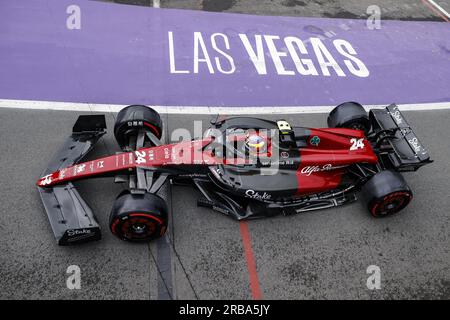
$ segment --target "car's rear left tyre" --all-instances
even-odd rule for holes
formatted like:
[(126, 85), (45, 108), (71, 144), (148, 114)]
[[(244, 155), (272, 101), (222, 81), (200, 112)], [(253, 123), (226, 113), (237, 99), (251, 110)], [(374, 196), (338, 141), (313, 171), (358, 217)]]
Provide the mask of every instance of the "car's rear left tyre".
[(131, 105), (122, 109), (117, 116), (114, 127), (114, 134), (117, 142), (122, 149), (128, 146), (130, 139), (130, 137), (138, 135), (139, 130), (143, 128), (151, 132), (159, 139), (162, 137), (163, 123), (160, 116), (157, 111), (147, 106), (141, 105)]
[(388, 170), (384, 170), (374, 175), (363, 187), (361, 191), (369, 212), (375, 217), (386, 217), (394, 214), (402, 210), (409, 204), (413, 197), (412, 193), (403, 177), (400, 173)]
[(110, 216), (110, 228), (113, 234), (122, 240), (134, 242), (147, 242), (163, 236), (167, 228), (168, 220), (167, 206), (165, 201), (158, 196), (150, 193), (141, 194), (121, 193), (115, 201)]
[(367, 113), (361, 104), (354, 102), (346, 102), (339, 105), (332, 110), (329, 114), (327, 121), (329, 128), (347, 128), (352, 129), (361, 130), (365, 132), (365, 134), (369, 133), (371, 128), (371, 124)]

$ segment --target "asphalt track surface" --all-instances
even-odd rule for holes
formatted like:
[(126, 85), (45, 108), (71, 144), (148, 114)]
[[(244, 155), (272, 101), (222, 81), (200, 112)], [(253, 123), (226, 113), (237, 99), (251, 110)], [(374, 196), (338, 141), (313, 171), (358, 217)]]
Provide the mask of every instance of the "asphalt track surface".
[[(375, 5), (381, 9), (381, 19), (396, 20), (442, 21), (441, 13), (431, 8), (431, 4), (424, 0), (312, 0), (313, 1), (305, 0), (101, 0), (99, 1), (113, 2), (123, 4), (130, 4), (144, 6), (153, 6), (155, 2), (159, 3), (159, 7), (164, 8), (171, 8), (208, 11), (216, 12), (239, 13), (262, 15), (287, 16), (324, 17), (335, 18), (364, 19), (368, 18), (367, 7)], [(442, 0), (433, 1), (449, 13), (450, 11), (450, 2)]]
[[(244, 226), (216, 212), (196, 207), (197, 191), (188, 187), (175, 186), (164, 196), (172, 199), (171, 221), (167, 238), (150, 244), (137, 245), (119, 241), (108, 231), (108, 217), (112, 202), (123, 187), (106, 178), (77, 183), (80, 192), (96, 214), (103, 230), (103, 239), (98, 242), (72, 247), (57, 247), (34, 183), (56, 150), (69, 133), (79, 113), (67, 111), (0, 109), (0, 140), (2, 176), (0, 187), (0, 200), (3, 209), (0, 218), (0, 299), (251, 299), (259, 296), (264, 299), (367, 299), (409, 299), (450, 298), (450, 216), (448, 212), (450, 201), (448, 196), (450, 168), (449, 127), (450, 111), (424, 111), (404, 112), (407, 118), (436, 162), (405, 176), (416, 197), (403, 213), (385, 219), (373, 219), (359, 202), (347, 206), (288, 217), (279, 217), (249, 222)], [(167, 134), (177, 128), (193, 129), (193, 120), (204, 120), (205, 129), (210, 116), (171, 115), (165, 118)], [(102, 139), (89, 157), (95, 157), (118, 150), (111, 131), (114, 115), (107, 114), (109, 133)], [(292, 124), (315, 127), (326, 126), (326, 114), (291, 116), (284, 117)], [(69, 290), (66, 286), (66, 268), (77, 264), (81, 270), (81, 290)], [(371, 264), (381, 268), (381, 290), (368, 290), (366, 269)], [(249, 249), (254, 260), (256, 272), (249, 268)]]

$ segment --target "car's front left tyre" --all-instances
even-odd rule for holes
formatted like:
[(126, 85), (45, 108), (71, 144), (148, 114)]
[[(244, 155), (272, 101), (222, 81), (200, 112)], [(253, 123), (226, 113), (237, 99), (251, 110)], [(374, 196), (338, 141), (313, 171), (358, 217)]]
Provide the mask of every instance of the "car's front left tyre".
[(110, 216), (110, 228), (113, 234), (122, 240), (136, 242), (147, 242), (163, 236), (167, 228), (168, 220), (168, 211), (166, 203), (162, 198), (154, 194), (148, 193), (141, 194), (121, 193), (114, 202)]

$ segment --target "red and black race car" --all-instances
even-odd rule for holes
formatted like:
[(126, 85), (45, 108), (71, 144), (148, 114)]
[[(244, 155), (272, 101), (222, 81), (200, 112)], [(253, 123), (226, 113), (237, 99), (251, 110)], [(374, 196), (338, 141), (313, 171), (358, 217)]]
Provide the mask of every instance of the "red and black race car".
[(287, 215), (338, 206), (355, 201), (359, 191), (369, 211), (375, 217), (389, 216), (405, 208), (412, 199), (412, 193), (400, 172), (415, 171), (432, 160), (395, 104), (382, 109), (371, 109), (368, 114), (359, 103), (347, 102), (335, 107), (328, 116), (328, 128), (292, 127), (286, 120), (272, 121), (248, 117), (216, 118), (203, 138), (162, 145), (163, 124), (158, 112), (148, 107), (135, 104), (122, 109), (117, 116), (114, 129), (114, 135), (123, 152), (86, 162), (81, 161), (107, 129), (104, 115), (80, 116), (74, 125), (72, 134), (53, 159), (37, 184), (55, 236), (60, 246), (101, 239), (100, 228), (90, 208), (80, 196), (73, 184), (75, 180), (101, 176), (113, 176), (116, 182), (126, 183), (129, 187), (116, 198), (110, 216), (110, 230), (121, 239), (131, 241), (147, 241), (163, 236), (168, 224), (167, 202), (156, 194), (165, 182), (194, 185), (203, 196), (197, 201), (199, 206), (207, 207), (238, 220), (273, 216), (279, 214)]

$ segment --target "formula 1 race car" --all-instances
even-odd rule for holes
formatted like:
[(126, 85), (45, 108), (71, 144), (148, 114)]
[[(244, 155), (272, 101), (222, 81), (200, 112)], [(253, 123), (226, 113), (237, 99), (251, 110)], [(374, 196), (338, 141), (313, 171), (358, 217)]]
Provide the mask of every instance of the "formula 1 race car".
[(121, 239), (139, 242), (152, 240), (165, 234), (168, 223), (167, 203), (156, 194), (165, 182), (194, 185), (202, 195), (198, 202), (198, 206), (207, 207), (238, 220), (273, 216), (279, 214), (288, 215), (343, 205), (355, 201), (359, 191), (370, 213), (375, 217), (389, 216), (405, 208), (412, 199), (412, 193), (400, 172), (415, 171), (432, 160), (395, 104), (382, 109), (371, 109), (368, 114), (359, 103), (346, 102), (333, 109), (328, 116), (328, 128), (293, 127), (285, 120), (272, 121), (247, 117), (215, 118), (203, 138), (162, 145), (163, 123), (158, 113), (149, 107), (138, 105), (127, 106), (118, 113), (114, 128), (114, 135), (123, 152), (86, 162), (80, 162), (106, 130), (105, 115), (81, 115), (75, 123), (72, 134), (53, 159), (37, 183), (40, 194), (58, 244), (67, 245), (101, 239), (100, 228), (91, 210), (76, 190), (72, 181), (99, 176), (111, 176), (118, 182), (127, 184), (127, 190), (119, 194), (112, 207), (109, 220), (112, 233)]

